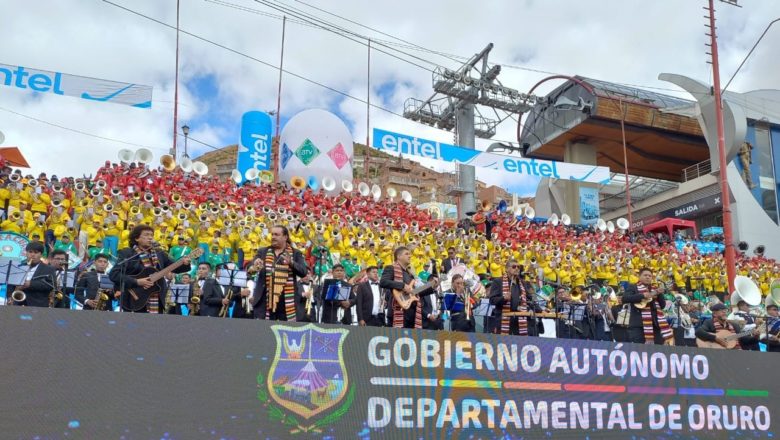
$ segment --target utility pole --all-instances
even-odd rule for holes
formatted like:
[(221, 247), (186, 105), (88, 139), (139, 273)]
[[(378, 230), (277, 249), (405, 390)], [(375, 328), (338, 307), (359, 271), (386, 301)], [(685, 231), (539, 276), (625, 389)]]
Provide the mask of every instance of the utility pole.
[[(493, 47), (491, 42), (480, 53), (476, 54), (456, 70), (439, 67), (433, 71), (433, 84), (434, 94), (424, 101), (409, 97), (405, 103), (403, 116), (408, 119), (448, 131), (455, 131), (459, 146), (474, 149), (476, 137), (488, 139), (495, 135), (497, 125), (511, 115), (523, 113), (531, 109), (538, 99), (503, 86), (496, 80), (501, 70), (501, 65), (488, 66), (488, 56)], [(476, 211), (475, 188), (475, 170), (473, 166), (458, 164), (459, 177), (457, 186), (449, 189), (446, 195), (459, 196), (459, 218), (464, 218), (466, 213)], [(506, 115), (499, 120), (482, 117), (478, 105), (493, 109), (498, 116), (498, 109)], [(476, 72), (478, 76), (472, 76), (472, 72)]]

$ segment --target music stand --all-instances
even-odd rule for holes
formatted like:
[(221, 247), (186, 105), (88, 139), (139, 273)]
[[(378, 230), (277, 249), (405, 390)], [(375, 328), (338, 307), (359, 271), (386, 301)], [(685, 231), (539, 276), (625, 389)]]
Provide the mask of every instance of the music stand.
[(28, 267), (17, 261), (11, 260), (6, 263), (0, 263), (0, 267), (7, 264), (7, 268), (3, 268), (3, 272), (0, 276), (0, 282), (7, 284), (7, 285), (20, 286), (25, 284)]
[[(342, 285), (340, 280), (334, 280), (327, 280), (326, 281), (323, 287), (327, 289), (325, 291), (326, 293), (324, 299), (326, 301), (333, 301), (335, 302), (348, 301), (350, 297), (352, 287), (348, 285)], [(330, 283), (327, 281), (333, 281)]]
[(65, 289), (69, 288), (71, 289), (75, 288), (76, 281), (77, 275), (77, 269), (72, 270), (66, 270), (67, 274), (63, 273), (63, 281), (62, 279), (64, 285), (58, 287), (62, 288), (60, 289)]
[[(491, 327), (488, 325), (494, 318), (493, 313), (494, 315), (495, 306), (490, 304), (489, 299), (483, 298), (477, 306), (473, 310), (473, 316), (483, 316), (482, 323), (482, 333), (487, 333)], [(478, 321), (475, 318), (475, 326)], [(475, 332), (478, 330), (475, 327)]]
[(175, 304), (180, 305), (185, 305), (189, 303), (190, 284), (171, 284), (170, 287), (174, 300)]
[(102, 276), (101, 279), (99, 286), (99, 289), (104, 290), (108, 290), (112, 292), (114, 291), (114, 283), (107, 277), (109, 276)]
[(223, 286), (247, 288), (248, 275), (246, 271), (240, 270), (232, 270), (222, 267), (220, 270), (220, 274), (217, 279), (217, 283)]
[(585, 316), (586, 304), (573, 304), (568, 302), (562, 304), (559, 313), (559, 319), (563, 319), (563, 324), (574, 330), (581, 335), (583, 334), (582, 330), (576, 326), (576, 322), (582, 322)]
[(465, 308), (465, 305), (462, 301), (458, 302), (458, 297), (456, 293), (445, 293), (442, 304), (445, 311), (457, 313), (459, 312), (463, 312)]

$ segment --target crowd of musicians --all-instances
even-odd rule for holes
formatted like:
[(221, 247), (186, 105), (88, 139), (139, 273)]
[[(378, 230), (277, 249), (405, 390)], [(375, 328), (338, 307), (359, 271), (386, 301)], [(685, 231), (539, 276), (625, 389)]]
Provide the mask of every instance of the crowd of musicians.
[[(203, 316), (315, 322), (334, 324), (472, 332), (479, 331), (505, 335), (540, 336), (675, 345), (697, 345), (697, 340), (725, 347), (759, 351), (759, 341), (765, 344), (768, 351), (780, 351), (778, 304), (769, 298), (760, 314), (743, 301), (733, 305), (737, 310), (729, 314), (727, 306), (716, 300), (708, 306), (710, 317), (705, 317), (687, 295), (670, 295), (649, 267), (637, 270), (638, 281), (621, 286), (618, 292), (597, 280), (590, 286), (572, 289), (557, 284), (557, 290), (540, 289), (519, 262), (511, 258), (506, 261), (501, 276), (486, 281), (487, 286), (474, 282), (453, 254), (427, 265), (425, 280), (411, 266), (411, 249), (400, 245), (393, 250), (393, 263), (384, 267), (369, 266), (350, 279), (341, 264), (334, 264), (327, 275), (313, 272), (300, 250), (295, 248), (285, 225), (272, 226), (269, 246), (260, 248), (247, 266), (244, 277), (233, 262), (213, 266), (207, 261), (198, 262), (194, 280), (189, 274), (199, 254), (191, 253), (175, 260), (156, 246), (154, 228), (141, 224), (130, 231), (129, 247), (120, 250), (111, 270), (107, 273), (109, 256), (96, 253), (92, 269), (74, 276), (75, 282), (68, 283), (67, 252), (58, 249), (48, 253), (48, 265), (40, 260), (45, 249), (39, 241), (27, 244), (23, 280), (19, 286), (9, 286), (8, 303), (24, 306), (70, 308), (73, 301), (85, 310), (111, 310), (115, 300), (123, 311)], [(185, 292), (174, 293), (170, 288), (177, 273), (182, 279), (176, 284), (188, 286)]]

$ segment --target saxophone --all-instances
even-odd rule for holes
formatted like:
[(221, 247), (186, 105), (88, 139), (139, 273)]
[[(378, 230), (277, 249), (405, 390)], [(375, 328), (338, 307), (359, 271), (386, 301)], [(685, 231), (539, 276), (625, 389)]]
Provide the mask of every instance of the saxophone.
[(167, 285), (167, 292), (165, 298), (165, 314), (169, 314), (173, 308), (175, 308), (176, 304), (173, 298), (173, 293), (171, 288), (170, 290), (170, 285), (165, 284)]
[(201, 299), (202, 290), (199, 284), (199, 280), (196, 280), (192, 286), (192, 297), (190, 301), (193, 306), (192, 309), (192, 316), (197, 316), (199, 311), (199, 306)]
[[(94, 300), (96, 303), (94, 310), (102, 311), (109, 298), (110, 291), (103, 289), (98, 288), (95, 299)], [(106, 276), (102, 273), (97, 274), (99, 282), (100, 280), (100, 275)]]
[(48, 307), (51, 308), (55, 307), (56, 303), (63, 299), (63, 294), (59, 287), (59, 277), (56, 273), (53, 278), (54, 278), (53, 288), (49, 295)]

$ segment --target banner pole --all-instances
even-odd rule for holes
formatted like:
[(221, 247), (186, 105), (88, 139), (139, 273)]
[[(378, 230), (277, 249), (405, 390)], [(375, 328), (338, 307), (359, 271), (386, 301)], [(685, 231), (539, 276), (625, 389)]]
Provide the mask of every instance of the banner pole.
[(278, 182), (279, 166), (278, 162), (280, 145), (280, 111), (282, 87), (283, 65), (284, 51), (286, 24), (286, 16), (283, 16), (280, 60), (278, 86), (275, 125), (275, 131), (274, 142), (272, 142), (273, 160), (272, 160), (274, 168), (273, 170), (274, 182)]
[(625, 197), (629, 227), (632, 223), (632, 213), (630, 189), (629, 175), (627, 157), (627, 148), (624, 122), (626, 109), (624, 107), (624, 103), (621, 96), (619, 99), (621, 115), (621, 128), (623, 152), (625, 181)]
[(177, 136), (178, 114), (178, 89), (179, 81), (178, 83), (179, 65), (179, 33), (180, 11), (180, 0), (177, 0), (176, 11), (176, 39), (175, 62), (175, 80), (173, 126), (173, 153), (172, 155), (175, 161), (177, 158)]
[(366, 123), (366, 143), (364, 163), (364, 181), (368, 179), (370, 154), (369, 155), (370, 140), (370, 95), (371, 91), (370, 80), (370, 70), (371, 60), (370, 56), (371, 52), (371, 39), (368, 39), (367, 64), (367, 97), (366, 102), (367, 106)]

